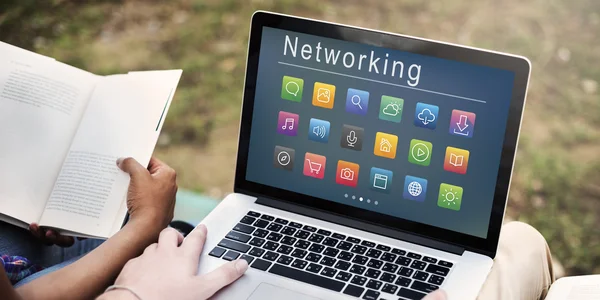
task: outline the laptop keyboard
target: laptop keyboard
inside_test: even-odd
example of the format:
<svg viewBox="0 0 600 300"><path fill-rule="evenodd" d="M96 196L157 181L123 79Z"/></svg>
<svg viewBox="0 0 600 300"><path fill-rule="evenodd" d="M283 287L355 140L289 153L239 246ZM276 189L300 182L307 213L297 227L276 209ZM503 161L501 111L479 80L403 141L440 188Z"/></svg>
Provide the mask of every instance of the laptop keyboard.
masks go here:
<svg viewBox="0 0 600 300"><path fill-rule="evenodd" d="M422 299L426 294L440 288L454 263L369 241L319 228L256 212L250 210L219 243L208 255L230 261L240 258L247 260L250 267L356 297L369 300L384 299L392 300L389 295L396 295L402 299Z"/></svg>

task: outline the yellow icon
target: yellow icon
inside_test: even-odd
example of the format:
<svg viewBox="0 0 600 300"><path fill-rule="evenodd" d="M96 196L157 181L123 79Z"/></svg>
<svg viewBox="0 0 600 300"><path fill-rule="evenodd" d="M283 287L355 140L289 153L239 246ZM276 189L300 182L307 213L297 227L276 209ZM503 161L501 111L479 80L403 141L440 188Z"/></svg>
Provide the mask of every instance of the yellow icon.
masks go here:
<svg viewBox="0 0 600 300"><path fill-rule="evenodd" d="M315 106L332 109L334 105L335 89L335 85L324 84L326 83L315 82L314 86L314 90L313 94L312 103Z"/></svg>
<svg viewBox="0 0 600 300"><path fill-rule="evenodd" d="M380 132L377 132L375 141L374 150L374 154L378 156L394 159L396 155L396 153L398 138L396 135L388 134Z"/></svg>

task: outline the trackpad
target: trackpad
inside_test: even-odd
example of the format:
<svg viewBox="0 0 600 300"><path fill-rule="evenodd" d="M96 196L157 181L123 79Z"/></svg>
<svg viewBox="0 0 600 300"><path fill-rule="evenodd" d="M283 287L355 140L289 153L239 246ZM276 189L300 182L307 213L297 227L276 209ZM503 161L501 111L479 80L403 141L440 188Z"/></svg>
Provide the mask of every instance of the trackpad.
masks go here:
<svg viewBox="0 0 600 300"><path fill-rule="evenodd" d="M250 296L247 300L257 300L274 299L297 300L320 300L317 298L313 297L280 287L274 286L270 284L265 283L261 283L258 287Z"/></svg>

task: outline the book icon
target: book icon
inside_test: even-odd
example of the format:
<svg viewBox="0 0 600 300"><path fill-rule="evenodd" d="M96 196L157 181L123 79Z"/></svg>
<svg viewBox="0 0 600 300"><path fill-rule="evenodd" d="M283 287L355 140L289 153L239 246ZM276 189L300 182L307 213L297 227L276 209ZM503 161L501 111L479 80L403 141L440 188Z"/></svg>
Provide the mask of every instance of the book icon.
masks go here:
<svg viewBox="0 0 600 300"><path fill-rule="evenodd" d="M464 157L463 155L459 155L452 153L450 153L449 164L450 164L456 167L460 167L463 165Z"/></svg>
<svg viewBox="0 0 600 300"><path fill-rule="evenodd" d="M468 166L470 153L468 150L451 147L447 147L446 152L444 163L444 169L447 171L456 173L461 174L466 174Z"/></svg>

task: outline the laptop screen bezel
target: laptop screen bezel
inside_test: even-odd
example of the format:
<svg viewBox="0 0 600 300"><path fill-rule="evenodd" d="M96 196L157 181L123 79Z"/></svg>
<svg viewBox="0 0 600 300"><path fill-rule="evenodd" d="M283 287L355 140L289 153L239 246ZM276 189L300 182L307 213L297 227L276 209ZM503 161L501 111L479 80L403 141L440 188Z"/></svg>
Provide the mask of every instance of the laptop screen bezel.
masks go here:
<svg viewBox="0 0 600 300"><path fill-rule="evenodd" d="M259 11L253 15L250 32L245 83L241 118L234 191L293 203L345 216L351 218L461 246L467 250L494 257L496 250L507 199L530 71L529 61L522 57L406 36L337 24ZM514 72L515 78L498 174L488 229L486 239L482 238L366 210L351 206L246 180L246 172L257 76L263 27L268 27L387 48L506 70Z"/></svg>

